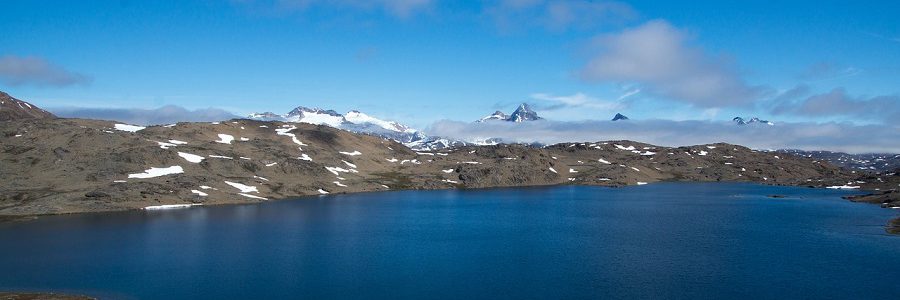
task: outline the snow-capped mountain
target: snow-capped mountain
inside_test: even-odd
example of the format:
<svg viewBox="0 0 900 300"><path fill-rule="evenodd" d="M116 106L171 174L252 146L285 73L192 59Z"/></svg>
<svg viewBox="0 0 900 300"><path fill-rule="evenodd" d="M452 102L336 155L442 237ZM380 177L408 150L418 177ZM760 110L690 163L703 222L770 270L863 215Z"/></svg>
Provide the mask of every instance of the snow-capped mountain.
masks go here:
<svg viewBox="0 0 900 300"><path fill-rule="evenodd" d="M541 120L544 118L539 117L537 113L533 110L531 108L527 103L523 103L510 115L507 121L520 122Z"/></svg>
<svg viewBox="0 0 900 300"><path fill-rule="evenodd" d="M281 115L280 115L270 112L266 112L262 113L253 113L247 116L250 119L264 121L283 121L286 119Z"/></svg>
<svg viewBox="0 0 900 300"><path fill-rule="evenodd" d="M422 140L427 137L419 131L402 124L392 121L387 121L376 118L355 110L349 112L343 115L333 110L329 110L299 106L283 116L269 112L249 114L248 118L256 120L279 121L305 123L320 125L324 125L358 133L371 134L395 140L401 143L409 143Z"/></svg>
<svg viewBox="0 0 900 300"><path fill-rule="evenodd" d="M286 121L293 122L309 123L319 125L327 125L333 127L340 128L343 123L347 122L343 115L340 114L333 110L326 110L318 108L310 108L299 106L288 113L285 117Z"/></svg>
<svg viewBox="0 0 900 300"><path fill-rule="evenodd" d="M484 117L476 121L477 122L482 122L494 120L504 121L508 119L510 117L504 113L500 111L496 111L492 114Z"/></svg>
<svg viewBox="0 0 900 300"><path fill-rule="evenodd" d="M511 115L507 115L500 111L496 111L492 114L484 117L475 122L496 121L523 122L528 121L543 120L527 103L522 103Z"/></svg>
<svg viewBox="0 0 900 300"><path fill-rule="evenodd" d="M738 125L745 125L758 124L775 125L774 123L766 120L760 120L759 118L755 117L752 118L748 121L741 117L736 117L732 120Z"/></svg>
<svg viewBox="0 0 900 300"><path fill-rule="evenodd" d="M620 114L622 113L617 113L612 119L612 121L626 120L630 120L629 119L627 116Z"/></svg>

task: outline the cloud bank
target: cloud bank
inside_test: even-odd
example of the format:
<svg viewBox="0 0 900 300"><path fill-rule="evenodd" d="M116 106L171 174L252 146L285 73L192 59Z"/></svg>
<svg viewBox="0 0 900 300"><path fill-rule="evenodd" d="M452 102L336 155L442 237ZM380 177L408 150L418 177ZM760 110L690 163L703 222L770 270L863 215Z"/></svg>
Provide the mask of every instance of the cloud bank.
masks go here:
<svg viewBox="0 0 900 300"><path fill-rule="evenodd" d="M900 95L884 95L872 97L855 97L848 94L844 88L835 88L829 92L810 96L799 100L795 99L804 94L798 94L793 97L785 97L772 108L772 113L812 117L826 117L841 116L855 118L863 122L879 122L896 124L896 120L900 119ZM803 85L783 93L784 95L793 94L799 89L803 89Z"/></svg>
<svg viewBox="0 0 900 300"><path fill-rule="evenodd" d="M69 71L59 66L53 64L39 57L29 56L27 57L9 56L0 57L0 82L12 86L28 85L60 87L82 84L81 85L89 84L92 80L90 77L79 73Z"/></svg>
<svg viewBox="0 0 900 300"><path fill-rule="evenodd" d="M596 53L580 71L581 79L593 82L604 82L613 81L638 83L643 91L670 99L679 100L703 108L715 107L745 106L767 94L769 89L761 86L750 86L741 78L736 70L726 60L708 55L701 49L692 45L689 34L674 27L664 20L654 20L635 28L627 29L619 33L602 35L595 39Z"/></svg>
<svg viewBox="0 0 900 300"><path fill-rule="evenodd" d="M433 124L426 131L430 135L466 140L480 140L493 137L500 138L507 142L529 143L534 142L549 144L565 142L585 142L609 140L630 140L665 146L681 146L724 142L742 145L757 149L791 149L839 151L851 153L900 153L900 127L880 125L855 125L847 123L780 123L774 126L763 125L757 126L739 126L729 122L651 120L642 121L631 120L626 122L598 121L569 122L547 121L539 121L522 123L498 122L469 123L454 121L440 121Z"/></svg>
<svg viewBox="0 0 900 300"><path fill-rule="evenodd" d="M79 118L109 120L117 121L130 124L143 125L153 125L170 124L180 122L202 122L221 121L239 117L229 112L220 109L210 108L205 109L189 110L178 106L171 105L153 109L116 109L94 108L65 107L59 108L49 108L48 110L60 117L67 118Z"/></svg>

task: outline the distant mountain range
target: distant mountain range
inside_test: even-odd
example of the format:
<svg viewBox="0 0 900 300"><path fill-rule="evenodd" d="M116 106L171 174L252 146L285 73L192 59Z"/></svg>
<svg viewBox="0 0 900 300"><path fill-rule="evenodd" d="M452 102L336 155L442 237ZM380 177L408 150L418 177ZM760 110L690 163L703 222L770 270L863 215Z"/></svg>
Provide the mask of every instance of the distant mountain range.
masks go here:
<svg viewBox="0 0 900 300"><path fill-rule="evenodd" d="M517 123L532 121L543 120L543 118L538 115L527 103L521 103L518 107L511 115L507 115L500 111L496 111L492 114L484 117L475 122L498 121L518 122Z"/></svg>
<svg viewBox="0 0 900 300"><path fill-rule="evenodd" d="M437 137L430 137L418 130L397 122L380 119L355 110L342 114L332 110L299 106L284 115L271 112L255 113L248 115L248 119L264 121L278 121L304 123L329 126L357 133L374 135L397 141L413 149L422 150L432 150L471 145L493 145L502 143L501 139L491 138L480 140L466 141ZM475 122L500 121L517 123L544 120L527 103L523 103L509 115L499 111L478 120Z"/></svg>
<svg viewBox="0 0 900 300"><path fill-rule="evenodd" d="M357 133L369 134L391 139L405 144L422 140L426 138L424 134L417 130L405 125L392 121L388 121L373 117L359 111L353 110L344 114L340 114L333 110L328 110L317 108L310 108L302 106L298 106L286 114L281 115L270 112L258 113L253 113L248 116L249 119L264 121L279 121L305 123L320 125L324 125Z"/></svg>
<svg viewBox="0 0 900 300"><path fill-rule="evenodd" d="M333 110L300 106L283 115L271 112L255 113L248 115L249 119L265 121L281 121L324 125L353 132L378 136L397 141L415 150L435 150L453 147L476 145L492 145L505 143L501 138L488 138L477 140L461 140L435 136L428 136L421 131L400 123L376 118L356 110L341 114ZM521 103L510 115L498 110L475 121L476 123L495 122L502 122L521 123L545 120L528 103ZM737 125L742 126L759 124L774 125L772 122L753 117L748 120L741 117L734 117L733 122ZM616 113L610 121L626 121L631 119L620 113Z"/></svg>
<svg viewBox="0 0 900 300"><path fill-rule="evenodd" d="M775 125L774 123L766 120L762 120L756 117L753 117L748 120L743 119L745 118L739 117L734 117L732 121L736 123L738 125L751 125L758 124Z"/></svg>

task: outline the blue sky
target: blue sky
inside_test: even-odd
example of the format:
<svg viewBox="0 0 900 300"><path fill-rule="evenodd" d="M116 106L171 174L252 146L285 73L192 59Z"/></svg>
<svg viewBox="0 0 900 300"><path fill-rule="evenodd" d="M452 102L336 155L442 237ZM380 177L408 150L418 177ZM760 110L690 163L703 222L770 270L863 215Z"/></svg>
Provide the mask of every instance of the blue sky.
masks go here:
<svg viewBox="0 0 900 300"><path fill-rule="evenodd" d="M509 112L520 102L534 103L543 116L557 120L602 120L620 111L634 119L727 120L735 116L758 116L784 122L829 121L883 124L900 115L900 26L898 1L786 1L776 4L763 2L695 1L688 5L674 1L553 1L531 0L487 1L373 0L114 1L4 1L0 10L0 90L44 107L154 108L172 104L192 109L216 107L241 115L256 111L286 112L297 105L326 107L340 111L354 109L423 127L441 119L472 120L499 109Z"/></svg>

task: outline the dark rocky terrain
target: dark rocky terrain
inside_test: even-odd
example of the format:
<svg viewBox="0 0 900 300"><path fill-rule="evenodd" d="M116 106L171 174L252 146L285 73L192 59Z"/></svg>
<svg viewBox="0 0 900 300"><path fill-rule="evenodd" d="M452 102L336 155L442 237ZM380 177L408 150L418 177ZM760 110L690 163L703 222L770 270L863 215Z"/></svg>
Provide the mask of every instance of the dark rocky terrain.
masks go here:
<svg viewBox="0 0 900 300"><path fill-rule="evenodd" d="M841 152L823 151L785 150L779 150L776 152L788 153L813 159L828 161L834 165L859 172L886 173L895 172L894 170L900 168L900 154L880 153L854 154L850 154Z"/></svg>

